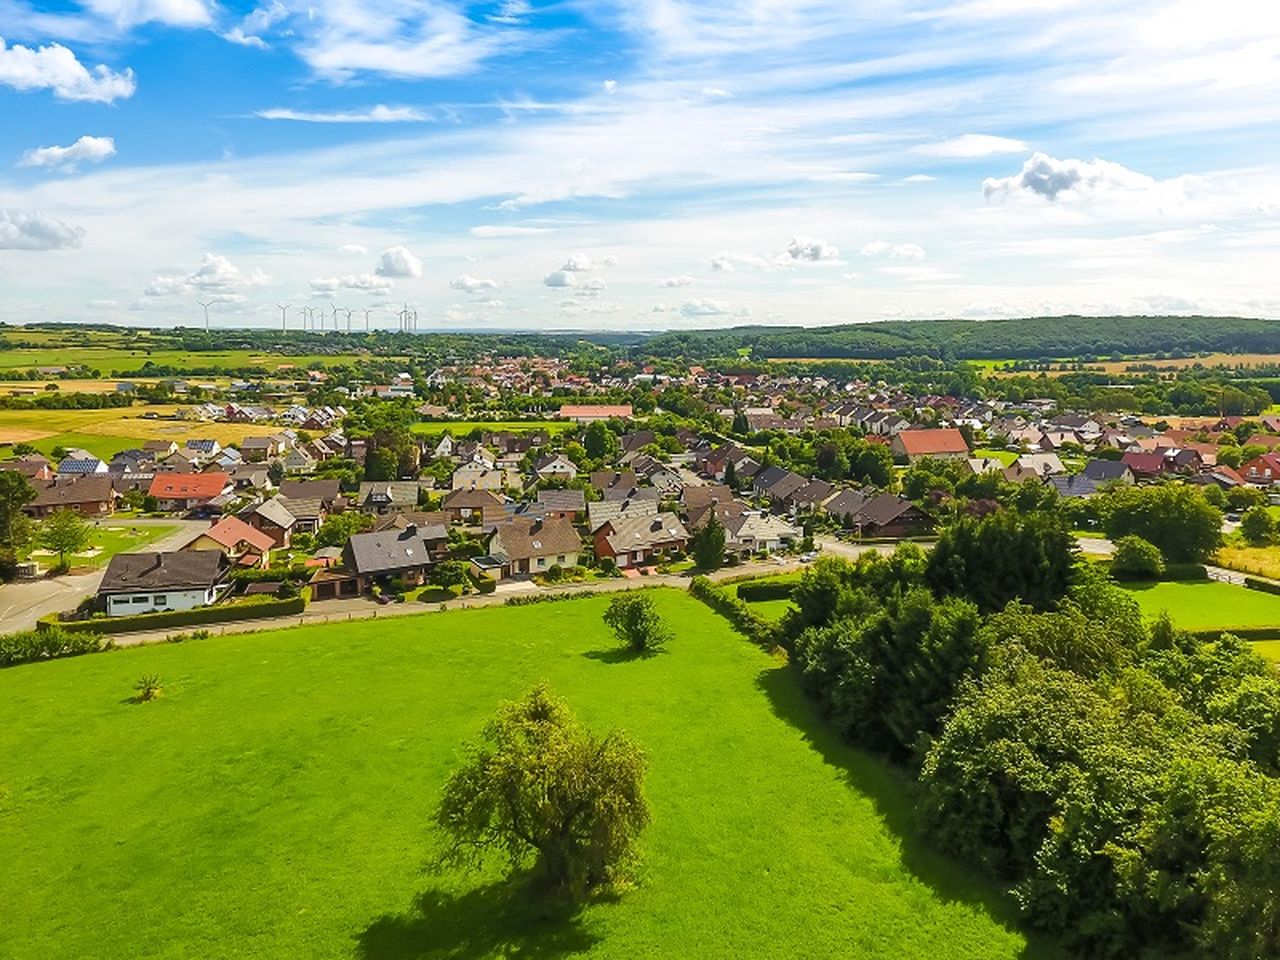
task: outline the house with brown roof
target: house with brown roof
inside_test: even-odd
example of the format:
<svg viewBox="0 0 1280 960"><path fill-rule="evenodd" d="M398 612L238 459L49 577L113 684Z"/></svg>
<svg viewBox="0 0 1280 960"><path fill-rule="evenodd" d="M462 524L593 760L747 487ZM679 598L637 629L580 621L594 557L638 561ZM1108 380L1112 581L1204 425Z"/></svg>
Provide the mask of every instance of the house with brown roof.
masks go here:
<svg viewBox="0 0 1280 960"><path fill-rule="evenodd" d="M614 419L630 419L633 415L632 405L628 404L606 405L582 405L566 404L561 406L559 413L560 419L571 419L583 424L601 420Z"/></svg>
<svg viewBox="0 0 1280 960"><path fill-rule="evenodd" d="M112 557L97 591L97 598L109 616L134 615L161 611L184 610L212 604L226 588L225 578L230 565L221 550L194 550L163 553L120 553Z"/></svg>
<svg viewBox="0 0 1280 960"><path fill-rule="evenodd" d="M599 558L611 557L620 568L642 566L667 559L686 550L689 540L688 530L675 514L667 512L649 516L619 516L605 521L594 533L595 554Z"/></svg>
<svg viewBox="0 0 1280 960"><path fill-rule="evenodd" d="M46 481L36 481L31 484L36 492L36 497L23 508L25 513L34 518L46 517L60 509L70 509L86 517L101 517L110 515L114 510L118 497L112 477L100 473L82 476L59 477Z"/></svg>
<svg viewBox="0 0 1280 960"><path fill-rule="evenodd" d="M890 446L895 458L909 463L923 458L950 459L967 459L969 455L968 445L961 430L954 428L904 430L893 436Z"/></svg>
<svg viewBox="0 0 1280 960"><path fill-rule="evenodd" d="M449 515L451 521L455 523L481 522L486 508L501 510L503 499L491 490L475 489L460 489L453 491L445 497L441 505L443 511Z"/></svg>
<svg viewBox="0 0 1280 960"><path fill-rule="evenodd" d="M569 521L552 517L531 521L519 518L496 524L492 532L489 544L489 556L500 562L502 577L521 576L545 572L553 566L568 567L576 566L582 545L577 531Z"/></svg>

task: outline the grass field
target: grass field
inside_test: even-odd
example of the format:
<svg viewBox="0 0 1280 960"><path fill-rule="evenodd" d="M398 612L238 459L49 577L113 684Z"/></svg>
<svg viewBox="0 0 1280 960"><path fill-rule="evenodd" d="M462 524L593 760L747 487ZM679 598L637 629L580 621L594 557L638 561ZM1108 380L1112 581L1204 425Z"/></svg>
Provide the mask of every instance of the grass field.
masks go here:
<svg viewBox="0 0 1280 960"><path fill-rule="evenodd" d="M150 524L143 526L131 525L127 519L116 521L105 521L94 526L89 552L76 555L71 560L73 567L103 567L116 553L138 551L167 537L178 529L177 524ZM53 560L41 557L42 561L47 566Z"/></svg>
<svg viewBox="0 0 1280 960"><path fill-rule="evenodd" d="M413 424L412 429L415 433L431 436L438 436L447 431L454 437L463 437L477 429L488 431L503 431L515 433L527 433L541 430L551 434L566 433L578 428L575 422L562 420L552 421L444 421L420 422Z"/></svg>
<svg viewBox="0 0 1280 960"><path fill-rule="evenodd" d="M1276 663L1280 663L1280 640L1266 640L1253 643L1254 649L1265 658Z"/></svg>
<svg viewBox="0 0 1280 960"><path fill-rule="evenodd" d="M1012 451L983 448L973 450L972 456L976 458L993 458L999 461L1005 466L1009 466L1016 460L1018 455Z"/></svg>
<svg viewBox="0 0 1280 960"><path fill-rule="evenodd" d="M1156 616L1166 609L1174 624L1189 630L1248 628L1275 626L1280 633L1280 596L1216 581L1121 584L1136 598L1145 616Z"/></svg>
<svg viewBox="0 0 1280 960"><path fill-rule="evenodd" d="M280 428L269 425L235 424L168 419L147 419L142 414L150 412L169 418L180 408L176 406L156 405L94 410L0 410L0 444L26 442L47 453L57 446L82 447L103 458L123 449L140 446L146 439L172 439L180 444L192 437L211 437L223 444L240 442L247 436L271 434Z"/></svg>
<svg viewBox="0 0 1280 960"><path fill-rule="evenodd" d="M0 352L0 368L24 370L35 367L84 365L109 377L116 371L126 374L142 370L148 361L157 366L184 370L207 369L227 370L260 366L270 372L342 364L353 364L369 359L359 354L301 354L297 355L267 354L246 350L194 352L166 349L133 349L99 346L52 346L40 349L13 349Z"/></svg>
<svg viewBox="0 0 1280 960"><path fill-rule="evenodd" d="M0 899L5 905L0 954L8 958L412 958L561 957L658 958L743 957L972 958L1057 957L1054 946L1029 940L1009 924L1009 902L961 866L931 852L914 833L906 782L896 771L840 743L819 720L786 667L745 642L707 608L676 591L657 591L654 600L678 634L665 654L640 660L620 656L600 621L606 598L516 608L497 607L163 645L0 670ZM595 730L624 726L645 747L651 764L646 787L653 815L634 888L568 918L511 890L496 867L477 873L424 871L438 843L429 822L441 785L500 700L518 696L543 679ZM127 702L136 679L158 673L164 695L148 705Z"/></svg>

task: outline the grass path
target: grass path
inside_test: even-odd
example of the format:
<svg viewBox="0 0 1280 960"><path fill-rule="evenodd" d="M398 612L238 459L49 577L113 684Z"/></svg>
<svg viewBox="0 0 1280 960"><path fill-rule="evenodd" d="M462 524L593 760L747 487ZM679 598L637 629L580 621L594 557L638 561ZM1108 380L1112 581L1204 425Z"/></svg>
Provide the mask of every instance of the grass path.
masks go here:
<svg viewBox="0 0 1280 960"><path fill-rule="evenodd" d="M668 653L644 660L619 659L600 621L605 598L298 629L149 647L0 671L0 897L6 905L0 952L5 958L401 958L708 957L1009 958L1058 956L1007 925L1007 901L960 866L934 854L914 834L906 785L895 770L838 742L804 700L790 671L734 634L722 620L685 595L664 589L653 595L678 634ZM496 705L544 679L595 729L624 726L643 744L652 762L647 788L653 812L636 886L617 902L592 904L577 918L558 916L513 894L496 872L436 874L422 870L436 843L428 822L440 786ZM149 672L163 678L162 699L144 706L125 703L135 680Z"/></svg>

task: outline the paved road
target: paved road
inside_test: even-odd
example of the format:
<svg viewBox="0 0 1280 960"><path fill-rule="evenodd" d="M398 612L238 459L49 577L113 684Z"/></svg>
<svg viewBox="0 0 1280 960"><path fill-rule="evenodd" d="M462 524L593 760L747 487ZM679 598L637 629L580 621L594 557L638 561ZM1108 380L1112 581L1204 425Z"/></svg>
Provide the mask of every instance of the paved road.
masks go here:
<svg viewBox="0 0 1280 960"><path fill-rule="evenodd" d="M50 613L73 609L84 599L96 592L104 571L98 570L93 572L32 581L11 583L0 586L0 634L33 629L38 619ZM129 519L120 521L120 525L137 526L179 526L178 530L171 535L149 546L149 550L161 551L178 549L191 541L201 531L209 527L208 521ZM109 520L103 522L109 525L116 525Z"/></svg>

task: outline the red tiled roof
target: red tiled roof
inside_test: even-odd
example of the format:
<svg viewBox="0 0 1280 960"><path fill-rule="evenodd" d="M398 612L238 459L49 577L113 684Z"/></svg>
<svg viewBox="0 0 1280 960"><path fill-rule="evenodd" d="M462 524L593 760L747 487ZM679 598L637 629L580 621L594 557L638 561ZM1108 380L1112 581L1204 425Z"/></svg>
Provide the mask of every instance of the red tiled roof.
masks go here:
<svg viewBox="0 0 1280 960"><path fill-rule="evenodd" d="M952 428L907 430L897 433L897 438L908 455L915 456L926 456L931 454L954 453L968 453L968 445L960 430Z"/></svg>
<svg viewBox="0 0 1280 960"><path fill-rule="evenodd" d="M634 410L630 404L623 405L563 405L560 409L560 416L566 418L592 417L601 418L617 417L622 418L631 418Z"/></svg>
<svg viewBox="0 0 1280 960"><path fill-rule="evenodd" d="M198 474L176 473L156 475L149 490L150 495L164 499L210 499L221 494L230 482L228 473L212 472Z"/></svg>
<svg viewBox="0 0 1280 960"><path fill-rule="evenodd" d="M274 546L274 540L268 535L258 530L236 517L227 516L202 534L229 549L234 548L241 543L246 543L259 552L269 552Z"/></svg>

